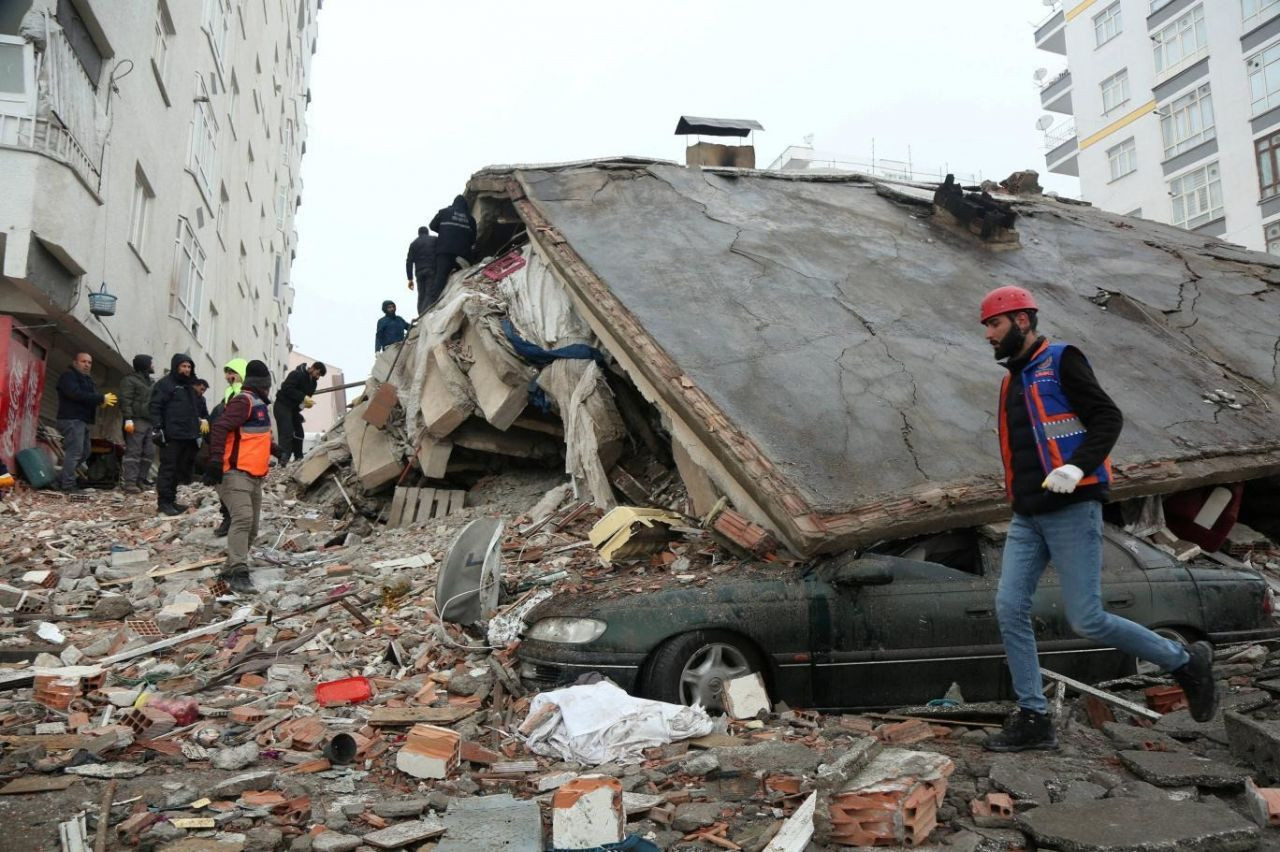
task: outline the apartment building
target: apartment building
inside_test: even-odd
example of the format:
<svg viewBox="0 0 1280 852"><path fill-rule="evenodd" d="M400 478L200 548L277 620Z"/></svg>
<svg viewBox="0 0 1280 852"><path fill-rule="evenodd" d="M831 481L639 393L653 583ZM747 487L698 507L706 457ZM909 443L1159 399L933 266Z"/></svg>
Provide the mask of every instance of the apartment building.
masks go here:
<svg viewBox="0 0 1280 852"><path fill-rule="evenodd" d="M218 396L223 386L221 365L233 356L264 359L279 378L285 374L290 348L288 322L294 295L289 271L298 246L293 217L301 198L300 161L305 150L310 64L316 45L319 0L5 0L0 6L0 312L9 316L26 349L46 358L45 387L50 387L78 349L93 353L98 386L114 387L136 353L152 354L161 373L174 352L190 353ZM116 297L114 315L94 314L91 294L103 292ZM49 418L57 402L46 392L41 411Z"/></svg>
<svg viewBox="0 0 1280 852"><path fill-rule="evenodd" d="M1280 171L1276 153L1280 146L1280 0L1067 0L1035 29L1035 46L1066 59L1062 73L1045 75L1040 92L1041 105L1060 120L1046 131L1046 166L1050 172L1079 176L1082 198L1108 210L1168 223L1257 249L1280 253Z"/></svg>

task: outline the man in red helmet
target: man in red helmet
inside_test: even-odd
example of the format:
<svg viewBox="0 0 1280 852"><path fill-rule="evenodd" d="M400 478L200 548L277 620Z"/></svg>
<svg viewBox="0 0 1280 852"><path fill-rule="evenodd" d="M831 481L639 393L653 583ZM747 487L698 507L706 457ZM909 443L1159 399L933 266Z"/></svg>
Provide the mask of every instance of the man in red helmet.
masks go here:
<svg viewBox="0 0 1280 852"><path fill-rule="evenodd" d="M1212 647L1205 641L1188 646L1163 638L1142 626L1105 611L1101 604L1102 504L1107 501L1111 473L1109 454L1124 424L1120 410L1100 386L1083 354L1071 344L1051 343L1037 332L1038 309L1032 294L1020 287L1006 286L991 291L981 302L981 320L995 355L1009 369L1000 391L998 421L1007 492L1014 511L1004 549L996 608L1018 707L1001 730L987 738L985 748L1002 752L1058 748L1052 721L1047 714L1031 617L1032 598L1047 563L1052 561L1058 574L1067 617L1075 634L1156 664L1169 671L1186 692L1192 717L1201 722L1211 719L1218 703L1212 667Z"/></svg>

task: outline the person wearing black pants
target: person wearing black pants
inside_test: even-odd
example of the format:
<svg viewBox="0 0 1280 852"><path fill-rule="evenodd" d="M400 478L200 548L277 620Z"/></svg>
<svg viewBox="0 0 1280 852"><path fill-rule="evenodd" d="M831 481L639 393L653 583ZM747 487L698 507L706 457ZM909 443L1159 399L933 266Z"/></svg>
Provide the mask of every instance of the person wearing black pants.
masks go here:
<svg viewBox="0 0 1280 852"><path fill-rule="evenodd" d="M317 361L310 365L302 364L292 370L281 385L272 411L277 431L278 459L283 466L293 458L301 458L303 454L304 428L301 410L313 406L312 395L316 392L318 380L326 374L327 369L323 363Z"/></svg>
<svg viewBox="0 0 1280 852"><path fill-rule="evenodd" d="M150 415L155 443L159 448L160 464L156 482L158 511L171 516L181 514L187 507L177 502L177 488L180 483L190 482L200 435L201 421L199 404L192 384L194 377L194 362L187 354L179 353L172 356L170 372L154 385L150 406Z"/></svg>
<svg viewBox="0 0 1280 852"><path fill-rule="evenodd" d="M417 283L417 316L424 314L439 296L439 291L433 287L436 274L436 252L437 238L431 235L428 227L419 227L417 236L410 244L406 259L406 273L408 280L408 289L415 290L415 278Z"/></svg>
<svg viewBox="0 0 1280 852"><path fill-rule="evenodd" d="M462 195L457 195L451 206L440 209L430 223L430 228L435 230L438 235L435 246L435 273L432 289L432 297L427 307L441 296L448 282L448 278L456 266L457 258L469 259L476 236L476 221L470 213L466 200Z"/></svg>

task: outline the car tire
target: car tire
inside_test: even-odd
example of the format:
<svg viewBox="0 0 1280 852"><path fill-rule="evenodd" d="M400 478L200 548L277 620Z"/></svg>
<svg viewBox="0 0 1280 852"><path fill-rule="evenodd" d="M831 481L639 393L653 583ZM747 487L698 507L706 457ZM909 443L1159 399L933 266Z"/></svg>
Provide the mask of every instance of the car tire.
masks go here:
<svg viewBox="0 0 1280 852"><path fill-rule="evenodd" d="M1164 638L1189 646L1194 642L1201 638L1199 633L1189 628L1179 627L1163 627L1153 628L1151 631ZM1154 676L1164 674L1164 670L1157 665L1140 659L1134 658L1136 674Z"/></svg>
<svg viewBox="0 0 1280 852"><path fill-rule="evenodd" d="M710 712L719 712L724 709L722 693L724 680L755 672L764 673L766 669L763 657L752 644L740 636L726 631L700 630L682 634L668 640L658 647L649 660L642 682L641 694L649 698L670 703L690 705L697 702Z"/></svg>

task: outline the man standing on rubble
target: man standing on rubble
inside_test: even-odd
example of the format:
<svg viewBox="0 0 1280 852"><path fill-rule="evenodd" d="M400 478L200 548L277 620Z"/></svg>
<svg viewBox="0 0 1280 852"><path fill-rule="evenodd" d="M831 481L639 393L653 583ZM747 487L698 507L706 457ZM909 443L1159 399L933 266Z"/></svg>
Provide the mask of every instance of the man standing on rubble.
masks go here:
<svg viewBox="0 0 1280 852"><path fill-rule="evenodd" d="M268 472L270 456L275 452L271 438L271 419L268 408L271 379L268 368L261 360L248 361L241 391L231 398L213 425L210 440L210 462L204 476L205 484L216 486L225 505L229 508L231 520L227 544L227 560L219 576L237 593L246 594L254 591L249 570L249 548L257 536L261 505L263 482Z"/></svg>
<svg viewBox="0 0 1280 852"><path fill-rule="evenodd" d="M76 490L76 468L88 461L91 446L89 428L96 421L96 408L114 406L118 399L112 392L99 393L91 377L93 358L88 352L78 352L72 364L60 378L56 386L58 401L56 425L63 438L64 462L56 488L68 492Z"/></svg>
<svg viewBox="0 0 1280 852"><path fill-rule="evenodd" d="M430 234L430 229L424 226L418 228L418 236L411 242L406 259L406 270L409 290L414 290L416 278L417 286L417 315L421 316L433 303L440 293L432 288L436 272L436 257L437 237Z"/></svg>
<svg viewBox="0 0 1280 852"><path fill-rule="evenodd" d="M303 444L305 436L302 409L314 406L312 397L316 391L318 379L326 375L327 369L323 363L317 361L310 365L302 364L292 370L281 385L273 408L278 438L280 464L285 465L293 458L301 458L303 454Z"/></svg>
<svg viewBox="0 0 1280 852"><path fill-rule="evenodd" d="M149 475L154 457L154 450L150 417L150 402L154 383L151 377L153 373L153 360L150 355L140 354L133 357L134 372L124 378L121 384L120 403L121 415L124 419L123 429L126 448L122 466L123 490L128 493L138 493L149 486Z"/></svg>
<svg viewBox="0 0 1280 852"><path fill-rule="evenodd" d="M434 302L443 293L458 258L469 259L476 236L477 226L463 195L457 195L451 206L440 209L429 225L439 235L436 245L435 273L430 302Z"/></svg>
<svg viewBox="0 0 1280 852"><path fill-rule="evenodd" d="M229 400L241 391L243 379L248 363L245 359L236 357L229 360L224 366L224 378L227 384L222 400L214 408L209 417L210 423L214 422L221 414ZM230 514L225 502L220 500L220 507L221 521L212 534L216 538L225 537L228 533L230 526Z"/></svg>
<svg viewBox="0 0 1280 852"><path fill-rule="evenodd" d="M179 515L186 510L187 506L177 503L177 488L180 483L190 482L201 428L200 410L192 384L194 380L194 363L190 356L180 352L172 356L170 372L154 385L150 407L150 412L155 443L159 447L160 463L156 484L158 511L171 516Z"/></svg>
<svg viewBox="0 0 1280 852"><path fill-rule="evenodd" d="M1122 413L1098 383L1084 354L1070 344L1052 343L1037 333L1038 309L1032 294L1019 286L1004 286L991 291L981 302L980 317L996 359L1008 368L999 397L998 423L1007 492L1014 512L1005 544L995 607L1018 705L1001 730L986 738L986 749L1002 752L1057 748L1057 740L1044 696L1031 613L1033 595L1047 563L1052 561L1059 577L1067 617L1075 634L1155 664L1169 672L1186 693L1191 714L1199 723L1211 719L1217 704L1211 646L1202 640L1187 647L1104 610L1101 603L1102 505L1107 499L1111 472L1109 454L1123 427Z"/></svg>
<svg viewBox="0 0 1280 852"><path fill-rule="evenodd" d="M375 337L375 352L380 352L388 347L401 342L405 339L410 325L401 317L397 315L395 301L387 300L382 303L383 316L377 322Z"/></svg>

